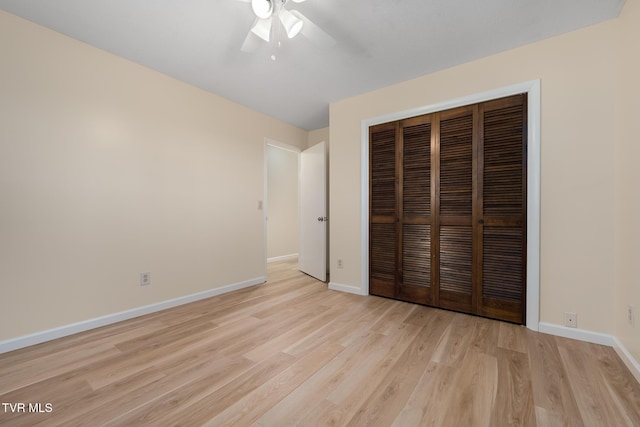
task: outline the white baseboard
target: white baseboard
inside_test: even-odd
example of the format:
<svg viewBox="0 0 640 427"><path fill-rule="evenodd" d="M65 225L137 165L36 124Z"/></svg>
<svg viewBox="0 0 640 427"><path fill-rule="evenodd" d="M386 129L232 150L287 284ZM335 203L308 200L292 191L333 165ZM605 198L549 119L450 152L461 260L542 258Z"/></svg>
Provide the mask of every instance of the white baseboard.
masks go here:
<svg viewBox="0 0 640 427"><path fill-rule="evenodd" d="M266 277L260 277L248 280L169 300L140 307L91 319L43 331L3 341L0 341L0 354L37 344L104 326L148 314L222 294L263 283L266 281Z"/></svg>
<svg viewBox="0 0 640 427"><path fill-rule="evenodd" d="M541 322L539 324L539 331L545 333L549 334L608 346L613 348L621 359L631 372L638 382L640 382L640 364L626 348L618 338L612 335L589 331L581 329L571 328L560 325Z"/></svg>
<svg viewBox="0 0 640 427"><path fill-rule="evenodd" d="M616 352L634 376L639 383L640 381L640 363L632 355L626 348L618 339L619 338L614 337L614 343L613 347Z"/></svg>
<svg viewBox="0 0 640 427"><path fill-rule="evenodd" d="M267 258L267 263L289 260L298 258L298 253L294 253L296 254L292 254L280 256L275 257Z"/></svg>
<svg viewBox="0 0 640 427"><path fill-rule="evenodd" d="M614 346L614 338L612 335L590 331L582 329L566 327L561 325L543 322L539 322L539 332L545 333L558 336L609 346Z"/></svg>
<svg viewBox="0 0 640 427"><path fill-rule="evenodd" d="M333 282L329 282L328 287L329 289L334 290L365 296L369 294L367 293L363 293L362 289L359 287L345 285Z"/></svg>

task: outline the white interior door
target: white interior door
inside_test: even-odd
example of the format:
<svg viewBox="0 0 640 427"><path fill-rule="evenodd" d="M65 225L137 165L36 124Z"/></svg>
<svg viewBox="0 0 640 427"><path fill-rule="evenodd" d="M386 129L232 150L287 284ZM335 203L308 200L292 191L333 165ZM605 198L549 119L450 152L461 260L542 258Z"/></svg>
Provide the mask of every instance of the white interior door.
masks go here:
<svg viewBox="0 0 640 427"><path fill-rule="evenodd" d="M300 172L300 215L299 222L300 228L299 269L303 272L312 276L322 281L326 281L326 249L327 223L326 200L326 153L325 142L321 142L306 150L301 153Z"/></svg>

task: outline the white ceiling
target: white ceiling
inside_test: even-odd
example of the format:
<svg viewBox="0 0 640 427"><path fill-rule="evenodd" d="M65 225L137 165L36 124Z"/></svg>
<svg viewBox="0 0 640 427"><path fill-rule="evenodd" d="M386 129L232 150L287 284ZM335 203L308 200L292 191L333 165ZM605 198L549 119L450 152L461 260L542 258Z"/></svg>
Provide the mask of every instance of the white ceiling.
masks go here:
<svg viewBox="0 0 640 427"><path fill-rule="evenodd" d="M250 54L239 51L254 20L250 4L236 0L0 0L0 8L57 31L307 130L329 126L329 103L352 96L616 17L625 0L310 0L297 4L289 1L286 8L300 11L337 40L336 46L322 49L302 36L283 41L279 49L264 42L256 52ZM269 58L275 50L278 56L275 62Z"/></svg>

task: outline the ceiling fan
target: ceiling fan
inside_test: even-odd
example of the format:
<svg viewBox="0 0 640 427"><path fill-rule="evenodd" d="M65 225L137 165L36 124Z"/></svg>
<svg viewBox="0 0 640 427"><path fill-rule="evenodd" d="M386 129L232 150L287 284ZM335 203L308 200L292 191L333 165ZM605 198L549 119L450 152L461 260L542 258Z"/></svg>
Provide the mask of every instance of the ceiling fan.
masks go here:
<svg viewBox="0 0 640 427"><path fill-rule="evenodd" d="M335 44L335 40L311 21L305 16L297 10L290 10L285 7L289 0L241 0L239 1L250 2L252 10L256 18L241 48L242 51L251 52L258 48L255 36L267 43L276 38L278 33L281 27L288 38L291 39L301 34L312 42L321 47L330 47ZM301 3L307 0L290 0L295 3ZM279 46L281 40L276 40ZM275 60L275 55L271 58Z"/></svg>

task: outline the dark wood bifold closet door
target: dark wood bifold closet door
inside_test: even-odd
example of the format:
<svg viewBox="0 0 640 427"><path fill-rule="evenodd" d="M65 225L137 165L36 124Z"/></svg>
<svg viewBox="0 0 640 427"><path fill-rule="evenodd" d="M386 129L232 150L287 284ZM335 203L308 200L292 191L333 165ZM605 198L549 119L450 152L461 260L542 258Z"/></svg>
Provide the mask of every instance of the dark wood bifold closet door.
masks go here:
<svg viewBox="0 0 640 427"><path fill-rule="evenodd" d="M478 280L477 295L478 301L477 312L483 315L524 324L526 293L526 143L527 125L526 96L522 95L483 103L479 105L479 150L480 156L478 182L480 217L478 225Z"/></svg>
<svg viewBox="0 0 640 427"><path fill-rule="evenodd" d="M370 290L372 294L390 297L396 297L396 276L397 241L396 230L397 226L396 215L397 193L396 170L396 142L397 124L393 123L370 128L370 276Z"/></svg>
<svg viewBox="0 0 640 427"><path fill-rule="evenodd" d="M520 323L525 320L526 243L526 94L510 97L370 127L370 293L378 295Z"/></svg>
<svg viewBox="0 0 640 427"><path fill-rule="evenodd" d="M429 115L400 122L402 138L399 143L399 148L402 158L399 174L400 191L398 195L401 201L398 206L399 230L399 240L402 244L402 251L400 255L400 266L397 296L398 299L433 305L433 294L431 268L432 205L431 190L431 157L432 123Z"/></svg>
<svg viewBox="0 0 640 427"><path fill-rule="evenodd" d="M439 241L439 249L437 259L439 283L439 306L471 313L473 304L473 220L474 130L473 107L465 107L437 114L439 121L439 137L436 142L436 147L439 154L439 172L437 176L436 185L440 192L436 194L439 208L436 223L437 237Z"/></svg>

